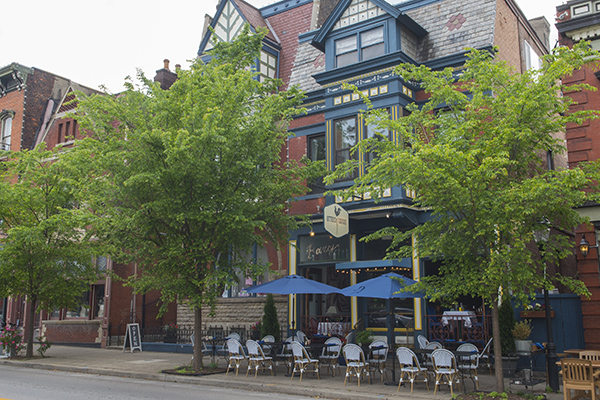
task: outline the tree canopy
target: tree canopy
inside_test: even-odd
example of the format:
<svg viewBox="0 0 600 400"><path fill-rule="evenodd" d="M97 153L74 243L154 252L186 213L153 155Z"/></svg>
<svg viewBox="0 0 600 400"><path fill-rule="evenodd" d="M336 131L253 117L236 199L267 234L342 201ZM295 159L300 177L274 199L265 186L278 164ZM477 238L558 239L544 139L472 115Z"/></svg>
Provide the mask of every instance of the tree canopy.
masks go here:
<svg viewBox="0 0 600 400"><path fill-rule="evenodd" d="M253 276L263 272L268 265L249 258L253 245L281 244L300 220L287 214L288 201L305 192L304 182L318 167L286 160L283 151L287 137L287 121L298 112L302 94L293 87L286 92L278 91L281 81L268 79L261 82L254 67L265 31L249 35L247 27L244 33L232 43L218 43L211 52L211 62L195 61L189 70L178 70L178 80L167 91L139 74L139 86L128 84L128 90L116 96L79 97L78 118L81 129L89 134L69 156L74 164L83 166L89 178L84 185L92 208L97 216L93 226L96 235L112 245L114 257L122 261L139 262L142 271L129 282L138 290L160 289L164 304L177 300L188 302L195 311L195 337L200 337L202 305L211 306L226 286L239 281L238 275ZM200 340L195 341L195 368L201 368Z"/></svg>
<svg viewBox="0 0 600 400"><path fill-rule="evenodd" d="M364 152L374 152L378 155L346 195L368 192L376 196L383 187L402 186L415 191L414 206L431 212L428 222L404 231L388 228L371 235L371 239L391 234L395 236L387 257L410 257L413 252L441 263L439 275L422 277L420 286L431 300L454 299L461 295L483 297L492 308L495 338L497 335L497 310L500 293L511 294L523 302L541 288L551 289L558 280L579 294L588 293L583 283L573 278L543 274L545 263L553 263L573 253L573 239L560 232L568 232L584 221L573 207L598 198L595 183L600 177L598 163L580 164L578 168L549 170L546 155L555 156L565 154L565 142L560 135L568 122L579 123L598 116L598 112L571 109L572 99L560 95L565 88L560 79L586 63L597 61L598 55L583 44L572 49L558 48L544 58L540 69L517 73L505 62L497 60L492 52L471 50L463 68L434 71L424 66L405 64L395 70L404 81L417 83L430 98L424 105L412 104L408 107L410 114L393 122L382 110L370 110L367 122L399 132L399 143L372 139L359 143ZM551 234L540 259L535 244L535 233L550 229ZM359 166L361 159L346 163L329 177L329 181ZM568 86L568 91L593 90L588 85ZM397 249L410 237L415 238L414 244ZM499 341L495 341L496 354L500 354Z"/></svg>
<svg viewBox="0 0 600 400"><path fill-rule="evenodd" d="M28 315L32 318L26 325L25 339L27 343L27 357L33 356L33 318L37 308L66 307L75 307L81 296L98 277L93 261L98 243L83 229L89 222L88 213L79 201L74 177L58 159L58 151L47 151L43 144L33 150L5 154L8 159L2 163L0 182L0 229L2 248L0 252L0 296L24 296L29 302Z"/></svg>

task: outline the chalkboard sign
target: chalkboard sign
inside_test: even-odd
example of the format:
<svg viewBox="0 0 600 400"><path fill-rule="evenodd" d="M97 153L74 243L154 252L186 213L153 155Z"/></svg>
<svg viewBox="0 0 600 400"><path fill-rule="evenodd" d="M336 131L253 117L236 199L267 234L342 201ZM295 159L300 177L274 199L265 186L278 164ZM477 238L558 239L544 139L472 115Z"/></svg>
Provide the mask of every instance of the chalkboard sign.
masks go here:
<svg viewBox="0 0 600 400"><path fill-rule="evenodd" d="M140 330L138 322L133 324L128 324L126 330L126 334L123 349L123 353L128 345L129 345L132 353L136 349L142 351L141 340Z"/></svg>

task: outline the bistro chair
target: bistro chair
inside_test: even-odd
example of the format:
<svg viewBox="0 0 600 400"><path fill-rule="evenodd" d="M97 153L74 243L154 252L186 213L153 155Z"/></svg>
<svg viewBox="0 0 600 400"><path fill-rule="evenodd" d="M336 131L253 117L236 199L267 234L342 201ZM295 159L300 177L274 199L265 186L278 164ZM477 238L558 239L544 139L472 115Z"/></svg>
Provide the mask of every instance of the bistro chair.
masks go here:
<svg viewBox="0 0 600 400"><path fill-rule="evenodd" d="M332 376L336 377L335 376L336 367L339 371L339 365L338 361L342 347L342 342L340 338L336 337L331 337L325 341L325 346L322 350L322 353L319 359L321 366L325 366L327 370L331 370Z"/></svg>
<svg viewBox="0 0 600 400"><path fill-rule="evenodd" d="M293 356L292 349L291 345L294 340L294 337L288 337L283 343L281 348L281 352L276 356L276 366L278 366L280 360L284 364L288 372L291 373L293 366Z"/></svg>
<svg viewBox="0 0 600 400"><path fill-rule="evenodd" d="M304 345L307 343L307 339L306 335L303 331L299 330L296 333L296 338L295 340Z"/></svg>
<svg viewBox="0 0 600 400"><path fill-rule="evenodd" d="M596 390L597 388L600 389L600 381L599 379L600 371L594 373L592 362L593 361L573 358L560 359L561 367L561 372L563 379L564 400L571 400L571 390L575 390L573 399L577 399L585 396L595 400L600 397ZM586 396L586 391L590 392Z"/></svg>
<svg viewBox="0 0 600 400"><path fill-rule="evenodd" d="M443 348L442 344L438 342L434 341L433 342L429 342L424 348L426 350L434 350ZM426 367L431 369L433 368L433 364L431 360L431 353L423 353L423 357L424 363Z"/></svg>
<svg viewBox="0 0 600 400"><path fill-rule="evenodd" d="M238 340L234 339L228 339L227 342L227 350L229 355L228 368L227 366L226 376L231 368L235 367L236 371L236 377L238 374L239 368L242 362L247 360L244 350L242 346Z"/></svg>
<svg viewBox="0 0 600 400"><path fill-rule="evenodd" d="M371 381L368 365L365 360L364 352L361 347L355 344L346 344L343 348L343 352L346 365L346 374L344 384L345 385L349 377L356 376L358 381L358 386L360 386L361 374L369 377L369 384Z"/></svg>
<svg viewBox="0 0 600 400"><path fill-rule="evenodd" d="M493 337L488 340L488 341L483 349L479 355L479 359L483 361L480 362L485 363L485 364L488 368L491 375L492 371L491 356L490 354L491 344L493 340Z"/></svg>
<svg viewBox="0 0 600 400"><path fill-rule="evenodd" d="M439 385L442 384L445 378L450 387L451 395L453 395L453 384L455 381L460 391L460 383L459 372L454 354L450 351L446 349L441 348L434 350L431 354L431 358L433 365L433 369L435 376L435 385L434 394L436 393Z"/></svg>
<svg viewBox="0 0 600 400"><path fill-rule="evenodd" d="M238 343L241 339L241 337L239 333L235 332L231 332L227 337L226 339L234 339L238 341Z"/></svg>
<svg viewBox="0 0 600 400"><path fill-rule="evenodd" d="M420 349L424 349L425 347L429 342L429 341L425 336L420 334L420 335L417 336L417 339L419 346Z"/></svg>
<svg viewBox="0 0 600 400"><path fill-rule="evenodd" d="M470 343L465 343L458 346L457 351L471 352L473 354L469 356L460 356L461 360L458 366L463 372L463 374L468 371L471 378L475 383L477 391L479 389L479 385L477 372L479 365L479 349L474 344Z"/></svg>
<svg viewBox="0 0 600 400"><path fill-rule="evenodd" d="M370 349L369 366L372 370L377 370L380 374L382 383L384 379L384 374L387 380L387 375L386 362L388 354L388 349L387 342L383 340L374 340L369 346Z"/></svg>
<svg viewBox="0 0 600 400"><path fill-rule="evenodd" d="M293 379L295 372L298 371L300 372L300 382L302 381L302 377L305 370L309 371L308 368L312 366L317 375L318 379L320 379L319 372L319 360L310 358L306 349L302 344L294 340L291 344L294 361L294 367L291 375L291 379Z"/></svg>
<svg viewBox="0 0 600 400"><path fill-rule="evenodd" d="M354 332L349 332L349 333L345 335L345 340L344 338L345 344L349 344L352 343L354 335Z"/></svg>
<svg viewBox="0 0 600 400"><path fill-rule="evenodd" d="M272 357L267 357L264 353L262 347L256 341L248 339L246 345L248 352L248 367L246 375L247 376L249 371L253 368L255 368L255 379L259 369L263 368L263 370L268 368L273 376L273 362Z"/></svg>
<svg viewBox="0 0 600 400"><path fill-rule="evenodd" d="M396 356L400 366L401 373L397 392L399 390L405 376L410 381L411 387L411 393L413 393L413 384L416 378L420 375L424 377L423 382L427 384L427 389L429 392L428 377L428 373L427 369L420 366L417 356L411 349L405 347L401 347L396 350Z"/></svg>
<svg viewBox="0 0 600 400"><path fill-rule="evenodd" d="M579 358L582 359L592 361L600 361L600 351L596 350L584 350L586 351L581 351L579 354Z"/></svg>
<svg viewBox="0 0 600 400"><path fill-rule="evenodd" d="M262 344L261 346L266 353L272 356L273 347L267 343L274 343L275 339L273 335L265 335L261 340Z"/></svg>

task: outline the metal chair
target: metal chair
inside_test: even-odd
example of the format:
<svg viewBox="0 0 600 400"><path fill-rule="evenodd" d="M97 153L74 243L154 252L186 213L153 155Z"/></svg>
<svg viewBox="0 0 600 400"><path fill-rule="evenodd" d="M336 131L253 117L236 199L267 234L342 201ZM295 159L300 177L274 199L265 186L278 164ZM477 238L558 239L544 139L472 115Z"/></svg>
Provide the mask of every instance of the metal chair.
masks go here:
<svg viewBox="0 0 600 400"><path fill-rule="evenodd" d="M229 355L228 368L227 366L226 376L228 373L230 368L235 367L236 369L236 376L238 375L239 369L242 362L247 360L244 350L242 346L238 340L234 339L228 339L227 342L227 350Z"/></svg>
<svg viewBox="0 0 600 400"><path fill-rule="evenodd" d="M327 370L331 370L332 376L336 377L335 376L336 367L339 371L339 365L338 361L342 347L342 341L337 337L331 337L325 341L325 346L319 359L321 366L326 366Z"/></svg>
<svg viewBox="0 0 600 400"><path fill-rule="evenodd" d="M264 353L261 346L256 341L252 340L247 340L246 345L248 352L248 367L246 377L253 366L255 369L255 379L260 368L264 369L268 368L273 376L273 362L272 357L267 357Z"/></svg>
<svg viewBox="0 0 600 400"><path fill-rule="evenodd" d="M401 373L397 392L399 390L405 376L407 377L411 384L411 393L413 393L413 384L416 378L420 375L424 376L423 381L427 385L427 389L429 392L428 377L428 373L427 369L420 366L417 356L411 349L405 347L401 347L396 350L396 356L400 366Z"/></svg>
<svg viewBox="0 0 600 400"><path fill-rule="evenodd" d="M353 344L346 344L343 348L344 357L346 364L346 374L344 384L345 385L349 377L356 376L358 381L358 386L360 386L361 374L369 377L369 384L371 381L368 365L365 360L364 352L360 346Z"/></svg>
<svg viewBox="0 0 600 400"><path fill-rule="evenodd" d="M272 351L273 351L273 347L266 343L274 343L275 339L273 335L265 335L261 340L263 343L261 347L271 356L273 356Z"/></svg>
<svg viewBox="0 0 600 400"><path fill-rule="evenodd" d="M560 359L561 367L561 372L563 379L564 400L571 400L571 390L575 390L573 399L577 399L583 397L589 397L593 400L596 400L599 396L595 389L600 389L600 371L594 373L592 362L593 361L573 358ZM587 396L586 391L590 391Z"/></svg>
<svg viewBox="0 0 600 400"><path fill-rule="evenodd" d="M295 335L297 339L296 340L300 343L304 345L305 343L306 345L306 339L307 341L306 335L303 331L299 330L298 330Z"/></svg>
<svg viewBox="0 0 600 400"><path fill-rule="evenodd" d="M455 350L459 351L470 352L473 354L469 356L461 356L461 361L458 366L463 372L463 374L468 371L471 378L475 383L477 391L479 388L479 384L477 372L479 365L479 349L474 344L466 343L461 345Z"/></svg>
<svg viewBox="0 0 600 400"><path fill-rule="evenodd" d="M424 349L429 350L434 350L438 349L443 348L442 344L438 342L434 341L433 342L429 342L424 348ZM424 353L423 356L423 360L426 367L431 369L433 368L433 364L431 360L430 354Z"/></svg>
<svg viewBox="0 0 600 400"><path fill-rule="evenodd" d="M369 363L369 367L373 370L377 370L380 374L382 383L384 379L384 374L387 380L387 375L386 362L388 354L388 349L387 342L383 340L374 340L369 346L371 355L368 361Z"/></svg>
<svg viewBox="0 0 600 400"><path fill-rule="evenodd" d="M493 340L493 337L489 339L487 343L483 349L479 354L479 359L483 361L488 368L490 372L491 375L492 371L492 368L490 352L491 344Z"/></svg>
<svg viewBox="0 0 600 400"><path fill-rule="evenodd" d="M312 366L317 375L318 379L320 379L319 372L319 360L310 358L306 349L302 344L294 340L291 344L294 361L294 366L291 378L292 380L297 369L300 373L300 382L302 381L302 377L305 370Z"/></svg>
<svg viewBox="0 0 600 400"><path fill-rule="evenodd" d="M431 358L433 365L433 369L435 376L435 385L434 394L436 393L439 385L443 383L444 378L445 378L450 387L451 395L453 395L453 383L456 382L459 390L460 390L460 383L459 372L454 354L446 349L441 348L434 350L431 354Z"/></svg>

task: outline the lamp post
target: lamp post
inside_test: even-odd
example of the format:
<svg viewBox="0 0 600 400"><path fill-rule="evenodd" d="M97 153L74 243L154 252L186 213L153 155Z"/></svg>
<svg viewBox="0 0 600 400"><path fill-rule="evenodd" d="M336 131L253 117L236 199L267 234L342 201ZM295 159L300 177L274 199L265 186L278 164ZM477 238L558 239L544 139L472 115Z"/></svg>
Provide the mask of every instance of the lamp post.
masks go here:
<svg viewBox="0 0 600 400"><path fill-rule="evenodd" d="M559 391L559 380L558 367L556 363L558 358L556 352L556 345L553 339L552 323L549 296L548 290L544 288L545 315L547 334L546 354L547 374L547 381L548 385L555 393ZM541 252L544 246L548 244L550 233L550 229L549 227L540 231L536 231L534 234L534 239L537 244ZM544 278L546 275L546 267L544 264Z"/></svg>

